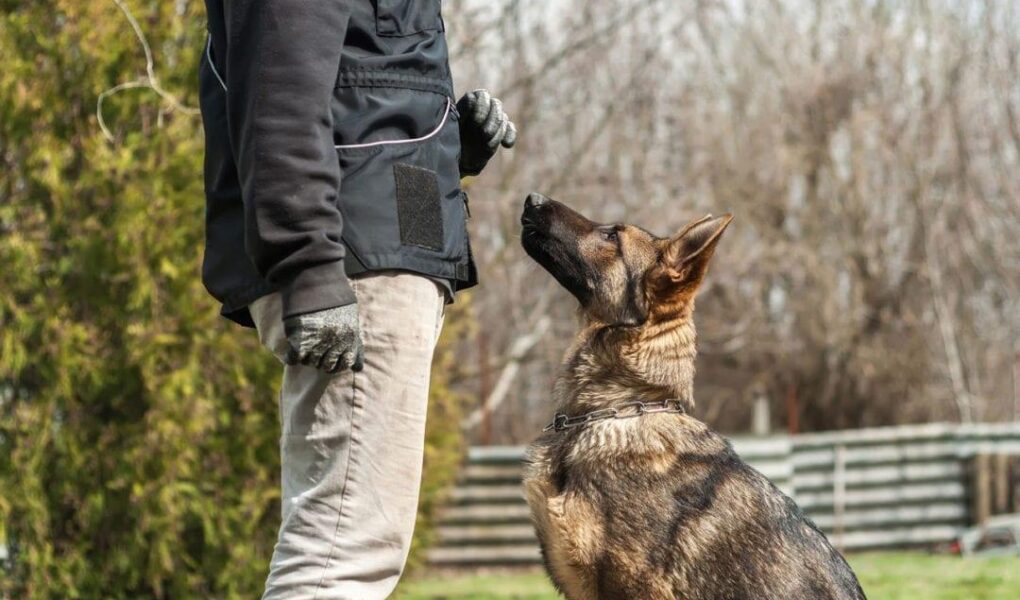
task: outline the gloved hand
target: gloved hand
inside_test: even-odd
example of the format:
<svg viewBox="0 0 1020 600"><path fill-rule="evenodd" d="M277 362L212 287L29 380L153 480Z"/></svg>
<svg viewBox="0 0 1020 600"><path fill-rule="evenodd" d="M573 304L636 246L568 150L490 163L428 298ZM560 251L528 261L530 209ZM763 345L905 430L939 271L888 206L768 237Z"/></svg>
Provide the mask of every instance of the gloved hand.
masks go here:
<svg viewBox="0 0 1020 600"><path fill-rule="evenodd" d="M352 304L288 318L284 320L284 331L290 346L286 359L287 364L295 365L300 364L314 367L333 374L349 367L355 372L363 370L364 350L360 334L359 312L357 303Z"/></svg>
<svg viewBox="0 0 1020 600"><path fill-rule="evenodd" d="M488 91L481 89L465 94L457 103L457 110L460 115L459 125L461 145L461 154L459 166L461 176L478 175L501 145L509 149L515 144L517 135L516 128L504 111L500 100L491 96Z"/></svg>

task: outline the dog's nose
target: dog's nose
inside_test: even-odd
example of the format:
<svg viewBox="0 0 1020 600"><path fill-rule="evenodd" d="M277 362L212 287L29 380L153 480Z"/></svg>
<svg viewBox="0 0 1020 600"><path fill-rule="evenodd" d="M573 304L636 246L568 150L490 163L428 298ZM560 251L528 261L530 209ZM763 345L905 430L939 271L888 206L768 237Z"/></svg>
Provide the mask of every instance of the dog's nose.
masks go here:
<svg viewBox="0 0 1020 600"><path fill-rule="evenodd" d="M549 202L549 199L542 195L538 193L532 193L527 196L525 203L525 208L539 208L548 202Z"/></svg>

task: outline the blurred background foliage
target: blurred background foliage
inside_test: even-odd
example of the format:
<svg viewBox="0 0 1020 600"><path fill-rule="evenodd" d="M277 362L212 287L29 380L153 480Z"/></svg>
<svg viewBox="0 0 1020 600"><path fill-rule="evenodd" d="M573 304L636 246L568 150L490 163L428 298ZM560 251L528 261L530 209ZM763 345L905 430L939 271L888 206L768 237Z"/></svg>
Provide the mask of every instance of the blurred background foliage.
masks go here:
<svg viewBox="0 0 1020 600"><path fill-rule="evenodd" d="M747 431L758 406L771 429L814 431L941 421L1020 421L1020 202L1020 2L972 0L679 0L444 0L444 16L454 52L457 82L487 87L501 98L521 132L518 144L480 177L473 191L473 250L484 278L472 306L483 326L463 359L473 370L465 381L491 416L471 434L476 442L525 443L550 418L549 385L573 333L575 302L521 253L519 241L521 199L532 190L560 200L601 222L630 222L667 236L698 215L731 212L736 216L715 258L696 310L699 349L695 415L727 434Z"/></svg>
<svg viewBox="0 0 1020 600"><path fill-rule="evenodd" d="M0 4L0 242L0 540L10 555L0 567L0 597L21 598L252 598L260 594L279 521L277 388L281 370L251 332L225 322L199 280L203 244L202 131L196 112L197 66L205 39L205 13L201 2L41 0ZM423 507L432 508L459 461L458 402L439 379L434 392L428 458ZM103 113L113 140L104 138L96 114L98 96L121 83L128 86L105 99ZM151 48L157 94L146 74L146 48L131 28L130 12ZM457 316L449 316L447 337L458 334ZM440 349L437 360L450 362L449 353Z"/></svg>

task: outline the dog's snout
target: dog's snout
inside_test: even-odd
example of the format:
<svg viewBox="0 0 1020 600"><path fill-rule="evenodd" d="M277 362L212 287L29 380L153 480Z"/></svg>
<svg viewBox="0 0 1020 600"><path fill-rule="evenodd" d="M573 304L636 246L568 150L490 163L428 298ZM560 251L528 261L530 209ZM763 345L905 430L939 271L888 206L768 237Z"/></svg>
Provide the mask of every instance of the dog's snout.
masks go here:
<svg viewBox="0 0 1020 600"><path fill-rule="evenodd" d="M536 227L540 224L548 222L549 210L553 203L550 199L538 193L531 193L526 197L523 211L521 217L521 223L526 227Z"/></svg>
<svg viewBox="0 0 1020 600"><path fill-rule="evenodd" d="M540 208L544 205L549 202L549 199L538 193L530 193L525 200L525 209L535 209Z"/></svg>

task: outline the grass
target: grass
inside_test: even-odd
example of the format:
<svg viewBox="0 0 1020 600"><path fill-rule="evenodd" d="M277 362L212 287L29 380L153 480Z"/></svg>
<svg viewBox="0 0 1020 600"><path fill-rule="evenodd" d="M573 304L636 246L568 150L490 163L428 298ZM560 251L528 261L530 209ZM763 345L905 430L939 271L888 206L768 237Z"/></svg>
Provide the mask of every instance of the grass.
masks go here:
<svg viewBox="0 0 1020 600"><path fill-rule="evenodd" d="M860 579L864 590L872 600L911 600L916 599L939 600L1015 600L1020 597L1020 557L963 558L952 556L900 553L902 554L873 553L848 557Z"/></svg>
<svg viewBox="0 0 1020 600"><path fill-rule="evenodd" d="M873 553L849 556L849 560L860 579L865 592L870 600L1016 600L1020 597L1020 557L966 558L915 553ZM399 600L553 600L559 598L540 571L513 573L424 578L406 585Z"/></svg>

